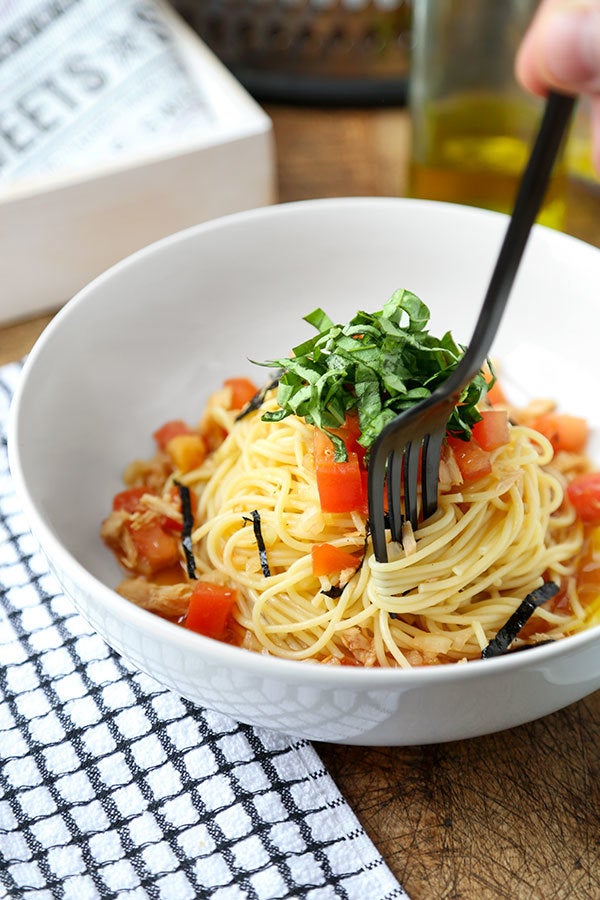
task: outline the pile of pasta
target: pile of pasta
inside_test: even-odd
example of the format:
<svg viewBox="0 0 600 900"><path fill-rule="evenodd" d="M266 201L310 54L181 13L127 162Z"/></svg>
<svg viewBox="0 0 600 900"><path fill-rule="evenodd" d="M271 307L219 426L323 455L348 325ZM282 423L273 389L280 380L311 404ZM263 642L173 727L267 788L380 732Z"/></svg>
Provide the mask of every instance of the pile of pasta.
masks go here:
<svg viewBox="0 0 600 900"><path fill-rule="evenodd" d="M478 657L530 592L549 580L560 586L558 598L537 608L519 638L524 643L558 639L583 628L587 614L577 591L577 568L584 546L584 528L564 494L569 478L589 466L585 458L566 453L558 460L549 439L525 424L511 424L509 442L492 452L492 472L472 483L441 482L438 511L401 544L389 544L389 562L380 564L371 553L366 509L343 513L323 513L317 487L313 446L314 427L292 415L279 422L263 421L264 410L276 408L274 393L267 393L261 405L240 417L226 389L213 394L201 425L222 437L198 465L185 472L168 465L160 452L152 464L133 464L126 477L128 485L152 485L155 497L150 504L181 522L180 493L173 486L186 487L197 502L190 537L195 580L229 587L236 595L225 639L230 643L279 657L330 664L405 667L467 661ZM176 621L184 621L191 584L182 557L180 582L172 585L140 574L133 567L119 590L130 599ZM349 553L349 565L333 575L314 575L314 547L329 545Z"/></svg>

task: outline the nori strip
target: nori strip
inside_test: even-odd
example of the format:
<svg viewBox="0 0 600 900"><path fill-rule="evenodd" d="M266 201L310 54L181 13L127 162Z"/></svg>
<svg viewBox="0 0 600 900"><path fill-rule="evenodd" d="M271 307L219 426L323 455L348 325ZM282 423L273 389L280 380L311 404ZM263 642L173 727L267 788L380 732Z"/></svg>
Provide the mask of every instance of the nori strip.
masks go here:
<svg viewBox="0 0 600 900"><path fill-rule="evenodd" d="M253 411L259 409L263 402L267 393L272 389L278 385L280 378L280 373L269 382L269 383L259 390L238 414L235 419L236 422L240 420Z"/></svg>
<svg viewBox="0 0 600 900"><path fill-rule="evenodd" d="M191 507L191 500L190 491L188 487L178 482L174 482L179 492L181 503L183 521L182 534L181 539L185 557L188 576L191 579L197 580L195 561L193 553L192 539L192 535L194 524L194 518Z"/></svg>
<svg viewBox="0 0 600 900"><path fill-rule="evenodd" d="M536 608L557 594L560 586L553 582L547 582L528 594L517 609L495 636L482 651L481 655L482 659L488 659L505 653L514 639L530 618Z"/></svg>
<svg viewBox="0 0 600 900"><path fill-rule="evenodd" d="M252 515L253 527L258 548L261 567L264 577L270 577L271 573L267 557L266 549L262 533L260 513L256 510L253 510L251 514ZM242 516L244 521L251 521L247 516Z"/></svg>

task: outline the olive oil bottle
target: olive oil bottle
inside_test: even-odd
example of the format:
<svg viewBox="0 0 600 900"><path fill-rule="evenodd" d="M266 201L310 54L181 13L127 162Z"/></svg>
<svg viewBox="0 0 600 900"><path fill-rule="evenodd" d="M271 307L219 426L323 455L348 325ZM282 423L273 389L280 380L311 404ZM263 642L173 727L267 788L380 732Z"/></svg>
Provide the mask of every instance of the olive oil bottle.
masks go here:
<svg viewBox="0 0 600 900"><path fill-rule="evenodd" d="M525 98L507 98L494 94L466 93L458 97L430 103L422 114L427 126L419 142L414 141L409 173L409 189L411 196L472 205L508 213L512 211L520 177L530 152L532 131L537 127L538 109ZM565 221L566 167L563 158L556 167L538 218L539 223L560 229Z"/></svg>
<svg viewBox="0 0 600 900"><path fill-rule="evenodd" d="M565 152L566 165L569 177L588 189L591 194L600 197L600 175L593 165L592 138L590 122L591 117L590 102L588 98L582 96L578 103L573 124Z"/></svg>
<svg viewBox="0 0 600 900"><path fill-rule="evenodd" d="M514 62L519 45L538 4L538 0L418 0L414 3L410 87L412 142L409 176L409 191L412 196L484 207L507 213L512 211L520 177L524 169L541 118L543 102L527 94L515 81ZM562 156L556 167L538 221L556 228L562 228L566 209L566 169Z"/></svg>

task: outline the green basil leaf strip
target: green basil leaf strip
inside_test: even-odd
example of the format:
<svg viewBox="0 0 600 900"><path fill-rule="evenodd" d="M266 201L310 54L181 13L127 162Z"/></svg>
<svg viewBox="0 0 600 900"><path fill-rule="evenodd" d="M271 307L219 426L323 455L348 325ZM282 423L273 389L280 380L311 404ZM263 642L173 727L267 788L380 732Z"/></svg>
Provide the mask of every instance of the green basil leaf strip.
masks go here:
<svg viewBox="0 0 600 900"><path fill-rule="evenodd" d="M412 292L402 289L394 292L381 310L371 313L360 311L345 325L335 324L320 306L303 318L318 333L294 348L291 356L257 364L282 369L277 392L277 410L264 413L262 419L273 423L293 414L328 432L334 443L336 461L347 459L347 451L341 439L331 431L344 425L347 415L358 411L361 434L360 442L368 451L382 429L397 415L427 397L454 371L465 351L448 331L439 339L428 332L430 313L428 307ZM462 393L459 403L450 417L448 431L468 441L473 426L481 417L477 407L489 389L483 374L479 373Z"/></svg>
<svg viewBox="0 0 600 900"><path fill-rule="evenodd" d="M327 332L334 327L334 323L321 308L317 308L311 313L304 317L304 321L312 325L320 332Z"/></svg>

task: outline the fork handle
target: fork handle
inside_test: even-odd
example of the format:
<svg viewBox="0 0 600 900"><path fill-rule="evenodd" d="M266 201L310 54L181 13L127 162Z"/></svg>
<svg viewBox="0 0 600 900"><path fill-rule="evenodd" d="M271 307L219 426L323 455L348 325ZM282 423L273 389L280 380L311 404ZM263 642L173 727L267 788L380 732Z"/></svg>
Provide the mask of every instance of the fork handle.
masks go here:
<svg viewBox="0 0 600 900"><path fill-rule="evenodd" d="M444 386L451 390L460 390L474 378L487 356L500 322L531 230L543 200L554 164L574 107L575 98L550 91L537 137L521 181L514 208L471 341L460 365L451 375Z"/></svg>

